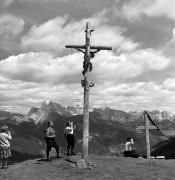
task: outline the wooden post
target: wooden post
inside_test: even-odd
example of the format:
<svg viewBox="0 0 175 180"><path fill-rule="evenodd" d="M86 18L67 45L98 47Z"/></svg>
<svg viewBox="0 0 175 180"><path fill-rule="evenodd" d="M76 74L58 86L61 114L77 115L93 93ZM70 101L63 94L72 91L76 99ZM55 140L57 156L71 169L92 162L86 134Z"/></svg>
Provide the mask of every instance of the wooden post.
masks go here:
<svg viewBox="0 0 175 180"><path fill-rule="evenodd" d="M139 126L135 129L138 130L145 130L146 146L146 155L148 160L152 159L151 158L150 141L149 130L152 129L156 130L160 130L158 126L154 123L150 116L147 112L148 111L144 111L143 113L143 117L145 125L146 126ZM149 123L150 121L152 125L149 125Z"/></svg>
<svg viewBox="0 0 175 180"><path fill-rule="evenodd" d="M146 143L146 149L147 155L147 159L150 160L150 143L149 130L149 122L147 116L146 118L146 114L144 114L145 129Z"/></svg>
<svg viewBox="0 0 175 180"><path fill-rule="evenodd" d="M83 138L82 153L82 157L85 161L88 157L88 153L89 135L89 99L90 87L94 86L89 82L88 76L90 68L90 60L93 56L94 58L95 53L99 52L101 50L112 50L112 47L100 46L91 46L90 41L91 32L95 31L90 28L90 25L87 21L86 25L85 36L85 45L66 45L66 48L73 48L83 53L84 55L84 61L88 66L87 71L85 68L83 72L84 78L82 85L84 88L84 98L83 107L84 105L83 112ZM90 56L93 55L92 57Z"/></svg>
<svg viewBox="0 0 175 180"><path fill-rule="evenodd" d="M89 94L90 88L88 82L88 75L89 71L86 71L84 75L84 101L83 118L83 141L82 154L82 158L86 160L88 156L88 150L89 134ZM85 48L84 61L89 61L90 57L90 32L89 23L86 23L85 38Z"/></svg>

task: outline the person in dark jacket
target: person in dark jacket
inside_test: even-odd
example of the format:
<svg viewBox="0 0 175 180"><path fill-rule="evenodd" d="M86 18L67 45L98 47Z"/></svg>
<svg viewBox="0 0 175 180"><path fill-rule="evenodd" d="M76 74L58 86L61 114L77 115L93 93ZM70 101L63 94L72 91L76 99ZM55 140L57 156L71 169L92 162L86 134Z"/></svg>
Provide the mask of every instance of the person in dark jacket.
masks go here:
<svg viewBox="0 0 175 180"><path fill-rule="evenodd" d="M47 145L46 153L47 157L47 160L51 160L49 155L49 151L50 152L52 148L55 148L57 154L57 158L60 158L59 153L59 146L56 141L56 135L55 131L53 127L53 123L54 122L50 121L48 123L48 128L44 131L46 143Z"/></svg>

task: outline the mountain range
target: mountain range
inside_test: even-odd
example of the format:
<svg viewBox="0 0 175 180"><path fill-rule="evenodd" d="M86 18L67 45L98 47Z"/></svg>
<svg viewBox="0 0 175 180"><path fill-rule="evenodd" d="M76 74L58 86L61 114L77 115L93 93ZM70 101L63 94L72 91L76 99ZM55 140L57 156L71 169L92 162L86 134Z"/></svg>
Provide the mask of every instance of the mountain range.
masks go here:
<svg viewBox="0 0 175 180"><path fill-rule="evenodd" d="M32 121L36 124L41 124L45 121L49 121L49 119L52 119L52 114L56 113L61 115L64 116L69 117L80 114L83 114L83 107L79 106L63 106L55 102L49 101L43 101L40 106L41 107L32 107L26 115L18 113L13 113L5 111L0 111L0 120L6 119L8 118L15 121L15 122L20 123L24 121ZM119 110L114 109L107 107L103 107L105 108L95 108L90 111L92 112L96 112L100 115L102 119L105 119L109 121L115 121L123 123L133 122L137 121L141 121L143 111L132 111L126 112ZM148 111L148 112L151 116L157 123L162 124L162 128L168 124L174 123L175 121L175 114L167 111L154 110L152 111ZM162 123L160 123L164 121L167 123Z"/></svg>
<svg viewBox="0 0 175 180"><path fill-rule="evenodd" d="M16 113L12 113L4 111L0 111L0 126L4 124L8 125L10 127L13 137L12 146L12 150L23 155L20 157L27 157L31 158L36 156L40 154L45 148L45 143L43 137L43 132L47 125L47 121L53 121L61 151L64 153L66 148L66 142L63 134L66 122L70 120L74 122L77 127L75 132L76 140L76 151L79 152L81 151L82 143L82 127L83 122L82 107L78 106L74 107L69 106L65 107L57 103L49 101L45 101L38 107L32 107L26 115ZM90 132L89 137L89 152L93 154L113 154L121 156L124 149L124 144L127 137L132 137L135 141L135 145L137 150L141 155L145 155L145 136L143 132L136 131L136 126L143 124L142 112L126 112L105 107L106 108L94 108L90 114L90 124L89 128ZM172 130L174 126L174 115L160 111L152 111L154 112L149 112L159 127L164 130ZM154 130L151 130L150 139L151 139L152 151L158 154L158 155L162 155L161 146L161 142L167 141L169 139L164 136L162 132L158 132ZM160 117L161 114L162 119L158 120L154 117ZM159 142L159 146L155 145ZM156 148L160 150L156 152Z"/></svg>

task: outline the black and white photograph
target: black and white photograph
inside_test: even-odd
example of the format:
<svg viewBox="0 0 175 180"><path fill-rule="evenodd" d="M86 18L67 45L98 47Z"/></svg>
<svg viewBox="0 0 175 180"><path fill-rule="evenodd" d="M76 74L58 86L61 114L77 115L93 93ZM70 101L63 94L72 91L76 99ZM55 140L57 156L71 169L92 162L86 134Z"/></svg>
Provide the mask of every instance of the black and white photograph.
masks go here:
<svg viewBox="0 0 175 180"><path fill-rule="evenodd" d="M175 180L175 0L0 0L0 144L0 179L5 180Z"/></svg>

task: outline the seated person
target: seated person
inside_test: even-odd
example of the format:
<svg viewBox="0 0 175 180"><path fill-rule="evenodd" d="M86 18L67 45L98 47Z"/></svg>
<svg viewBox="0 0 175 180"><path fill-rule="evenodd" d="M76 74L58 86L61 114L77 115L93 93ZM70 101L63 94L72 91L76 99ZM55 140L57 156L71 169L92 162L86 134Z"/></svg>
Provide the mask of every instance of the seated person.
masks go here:
<svg viewBox="0 0 175 180"><path fill-rule="evenodd" d="M128 137L126 143L125 142L125 147L124 156L127 157L131 157L138 158L139 156L136 151L136 150L132 148L134 144L133 138L132 140L130 137Z"/></svg>

